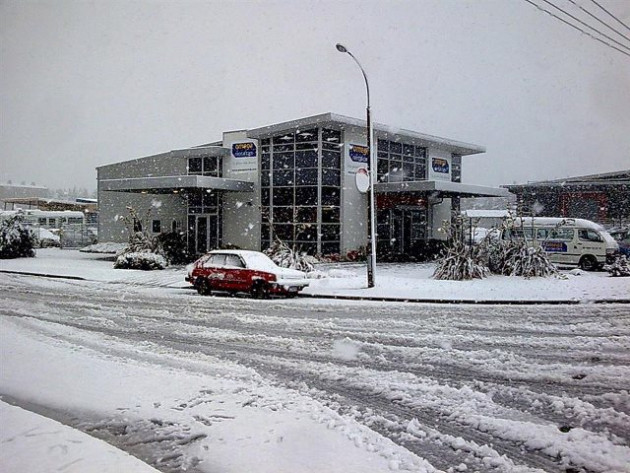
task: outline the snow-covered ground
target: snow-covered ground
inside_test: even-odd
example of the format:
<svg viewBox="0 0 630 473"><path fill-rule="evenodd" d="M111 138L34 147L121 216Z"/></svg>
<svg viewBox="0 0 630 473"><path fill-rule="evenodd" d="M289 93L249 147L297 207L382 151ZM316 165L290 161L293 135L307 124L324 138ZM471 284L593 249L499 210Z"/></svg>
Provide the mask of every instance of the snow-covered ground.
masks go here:
<svg viewBox="0 0 630 473"><path fill-rule="evenodd" d="M0 471L41 472L129 471L250 472L381 472L386 471L629 472L630 458L630 307L625 304L514 306L442 305L303 299L265 301L225 297L203 297L184 287L182 267L154 272L115 270L101 256L48 248L34 258L0 262L0 269L81 277L88 280L51 279L0 272ZM509 290L514 297L536 298L544 283L536 291L523 279L500 278L488 286L475 286L476 281L450 285L429 279L430 265L384 265L372 295L435 298L442 293L453 299L502 299ZM567 300L628 297L628 278L608 278L604 272L543 281ZM322 267L336 278L314 281L308 291L366 295L363 266Z"/></svg>
<svg viewBox="0 0 630 473"><path fill-rule="evenodd" d="M377 264L376 275L376 287L370 289L366 288L366 270L364 264L322 265L319 270L330 277L313 280L302 293L312 295L385 298L400 299L487 301L575 301L586 302L600 300L630 299L630 278L612 278L605 272L585 272L577 269L563 271L561 277L537 278L508 277L493 275L483 280L461 281L439 281L431 278L434 268L432 264L382 264ZM9 270L78 277L96 281L118 282L187 288L188 284L184 281L185 269L181 267L172 267L165 270L148 272L132 270L114 270L110 256L53 248L37 250L37 258L31 258L0 261L0 270Z"/></svg>

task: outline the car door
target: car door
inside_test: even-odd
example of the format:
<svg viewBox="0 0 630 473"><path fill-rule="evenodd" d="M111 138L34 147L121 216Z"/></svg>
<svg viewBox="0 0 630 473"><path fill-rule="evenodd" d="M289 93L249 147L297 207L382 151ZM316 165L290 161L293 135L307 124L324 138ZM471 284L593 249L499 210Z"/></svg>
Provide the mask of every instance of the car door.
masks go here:
<svg viewBox="0 0 630 473"><path fill-rule="evenodd" d="M225 275L225 254L212 254L207 261L203 264L204 274L211 284L212 288L222 290L226 290Z"/></svg>
<svg viewBox="0 0 630 473"><path fill-rule="evenodd" d="M249 291L251 284L251 279L248 271L245 266L245 264L241 257L235 254L227 254L225 261L225 271L226 275L225 279L226 283L230 288L230 290L237 291Z"/></svg>

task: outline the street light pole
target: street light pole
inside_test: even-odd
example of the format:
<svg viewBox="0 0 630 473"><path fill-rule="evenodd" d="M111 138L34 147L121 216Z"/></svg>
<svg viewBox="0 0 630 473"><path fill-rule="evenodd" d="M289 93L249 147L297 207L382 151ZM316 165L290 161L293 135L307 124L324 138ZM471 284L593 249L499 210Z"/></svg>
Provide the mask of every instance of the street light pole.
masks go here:
<svg viewBox="0 0 630 473"><path fill-rule="evenodd" d="M367 166L368 170L369 185L367 206L368 220L367 263L367 283L369 289L375 286L376 252L376 235L375 212L374 185L374 181L373 170L377 170L374 164L373 137L373 128L370 109L370 98L369 85L366 73L361 65L354 55L344 46L338 43L335 48L340 52L348 54L356 63L362 72L366 86L367 104L366 110L367 114L367 136L368 158Z"/></svg>

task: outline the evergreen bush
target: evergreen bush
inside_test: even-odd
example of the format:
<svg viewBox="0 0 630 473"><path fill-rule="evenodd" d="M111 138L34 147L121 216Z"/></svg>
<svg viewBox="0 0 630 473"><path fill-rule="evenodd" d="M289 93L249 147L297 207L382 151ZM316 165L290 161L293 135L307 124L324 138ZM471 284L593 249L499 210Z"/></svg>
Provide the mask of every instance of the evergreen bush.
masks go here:
<svg viewBox="0 0 630 473"><path fill-rule="evenodd" d="M490 273L483 259L482 247L466 244L463 232L463 226L460 218L454 226L447 222L440 230L448 235L448 239L442 252L437 261L436 268L433 275L433 279L446 280L459 280L482 279Z"/></svg>
<svg viewBox="0 0 630 473"><path fill-rule="evenodd" d="M314 266L318 261L318 259L304 252L300 252L294 248L289 247L286 243L278 239L264 252L280 267L295 269L306 272L310 272L314 270Z"/></svg>
<svg viewBox="0 0 630 473"><path fill-rule="evenodd" d="M167 266L167 262L165 258L158 254L147 252L127 252L118 256L114 264L114 268L119 269L155 270L162 270Z"/></svg>
<svg viewBox="0 0 630 473"><path fill-rule="evenodd" d="M0 222L0 259L6 259L26 257L34 257L35 253L34 248L37 242L36 236L23 224L23 215L17 214Z"/></svg>
<svg viewBox="0 0 630 473"><path fill-rule="evenodd" d="M612 264L604 266L604 269L613 277L630 277L630 260L624 255L620 255L622 254L616 256Z"/></svg>
<svg viewBox="0 0 630 473"><path fill-rule="evenodd" d="M160 234L156 239L157 252L165 257L169 264L178 265L186 264L191 262L195 259L189 253L187 247L187 243L184 235L179 232L171 232L169 233Z"/></svg>
<svg viewBox="0 0 630 473"><path fill-rule="evenodd" d="M483 262L478 248L466 244L460 240L454 239L447 244L441 256L438 258L436 268L433 275L433 279L444 280L460 280L482 279L489 275L490 271Z"/></svg>

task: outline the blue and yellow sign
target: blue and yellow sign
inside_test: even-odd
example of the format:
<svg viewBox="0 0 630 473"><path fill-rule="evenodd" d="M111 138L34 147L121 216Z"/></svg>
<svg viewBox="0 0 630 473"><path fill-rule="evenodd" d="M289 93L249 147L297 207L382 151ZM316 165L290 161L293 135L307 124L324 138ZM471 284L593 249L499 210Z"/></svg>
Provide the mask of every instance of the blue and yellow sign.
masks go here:
<svg viewBox="0 0 630 473"><path fill-rule="evenodd" d="M369 149L367 146L351 144L350 146L349 153L350 159L355 162L362 163L368 163L369 159Z"/></svg>
<svg viewBox="0 0 630 473"><path fill-rule="evenodd" d="M256 157L257 153L257 149L255 143L251 142L245 142L241 143L232 143L232 155L236 158L252 157Z"/></svg>
<svg viewBox="0 0 630 473"><path fill-rule="evenodd" d="M567 246L565 242L559 241L546 241L541 244L543 248L546 252L555 253L567 253Z"/></svg>
<svg viewBox="0 0 630 473"><path fill-rule="evenodd" d="M434 172L448 174L449 172L449 164L447 160L442 158L434 158L436 157L432 158L432 168Z"/></svg>

